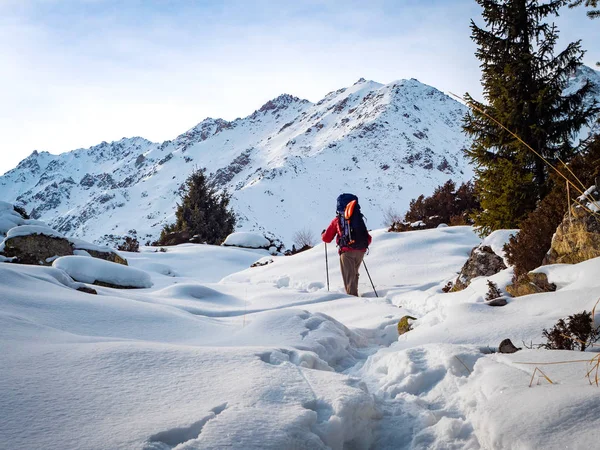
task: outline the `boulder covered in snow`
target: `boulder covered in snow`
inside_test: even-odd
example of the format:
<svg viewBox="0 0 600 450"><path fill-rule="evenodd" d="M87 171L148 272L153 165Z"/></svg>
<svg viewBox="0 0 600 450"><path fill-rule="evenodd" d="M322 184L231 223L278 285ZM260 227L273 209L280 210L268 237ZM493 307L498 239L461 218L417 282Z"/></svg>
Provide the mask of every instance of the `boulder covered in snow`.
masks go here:
<svg viewBox="0 0 600 450"><path fill-rule="evenodd" d="M505 288L508 293L514 297L518 297L533 294L556 291L557 287L554 283L550 283L546 274L542 273L531 272L523 276L519 277L518 282L514 284L509 285Z"/></svg>
<svg viewBox="0 0 600 450"><path fill-rule="evenodd" d="M80 282L102 286L121 289L148 288L153 286L150 275L145 271L100 259L74 255L70 256L60 257L53 262L52 266L62 270L75 280Z"/></svg>
<svg viewBox="0 0 600 450"><path fill-rule="evenodd" d="M75 238L69 238L69 240L73 245L75 250L73 254L85 255L86 252L89 256L124 265L128 265L128 261L117 252L111 248L106 246L100 246Z"/></svg>
<svg viewBox="0 0 600 450"><path fill-rule="evenodd" d="M231 246L244 248L259 249L264 249L268 250L272 245L271 241L264 236L260 234L251 232L236 232L229 235L225 240L222 245L225 246Z"/></svg>
<svg viewBox="0 0 600 450"><path fill-rule="evenodd" d="M98 246L76 238L68 238L40 221L29 219L10 203L0 201L0 239L4 237L0 244L0 262L10 262L34 265L51 265L55 259L62 256L81 255L102 259L120 264L127 265L127 261L115 251L108 247Z"/></svg>
<svg viewBox="0 0 600 450"><path fill-rule="evenodd" d="M73 255L74 248L70 241L61 234L48 227L37 225L22 225L9 229L5 238L0 245L0 253L7 258L12 258L12 262L24 264L41 265L51 265L53 260L60 256Z"/></svg>
<svg viewBox="0 0 600 450"><path fill-rule="evenodd" d="M476 247L472 250L469 258L462 268L452 290L454 292L460 291L466 288L474 278L483 276L488 277L494 275L502 270L506 269L503 258L495 253L489 245L483 245Z"/></svg>
<svg viewBox="0 0 600 450"><path fill-rule="evenodd" d="M599 190L592 186L585 195L579 198L579 203L572 207L570 213L566 214L553 237L550 250L543 261L543 265L560 263L575 264L600 256L600 222L597 211L600 200Z"/></svg>
<svg viewBox="0 0 600 450"><path fill-rule="evenodd" d="M5 236L11 228L21 225L25 224L25 219L17 212L12 204L0 200L0 236Z"/></svg>

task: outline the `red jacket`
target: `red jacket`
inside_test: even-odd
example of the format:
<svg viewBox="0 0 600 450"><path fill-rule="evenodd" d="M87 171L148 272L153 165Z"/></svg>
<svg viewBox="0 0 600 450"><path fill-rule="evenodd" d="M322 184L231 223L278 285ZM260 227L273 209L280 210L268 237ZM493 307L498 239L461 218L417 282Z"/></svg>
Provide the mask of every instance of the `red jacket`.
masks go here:
<svg viewBox="0 0 600 450"><path fill-rule="evenodd" d="M322 235L322 242L331 243L335 236L337 244L339 244L339 240L342 233L340 222L338 217L335 217ZM343 247L339 249L339 253L351 251L357 251L366 252L367 249L358 249L347 247ZM368 234L368 242L370 246L372 239L371 234Z"/></svg>

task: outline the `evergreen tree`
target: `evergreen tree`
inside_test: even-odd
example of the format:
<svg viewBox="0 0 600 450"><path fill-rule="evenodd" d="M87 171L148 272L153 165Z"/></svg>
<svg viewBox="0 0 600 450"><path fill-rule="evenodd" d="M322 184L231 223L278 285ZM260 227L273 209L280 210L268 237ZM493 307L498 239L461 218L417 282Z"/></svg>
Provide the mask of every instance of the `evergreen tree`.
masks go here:
<svg viewBox="0 0 600 450"><path fill-rule="evenodd" d="M467 93L466 100L475 107L466 117L463 126L466 133L474 138L473 145L465 152L475 166L477 192L481 202L482 212L475 217L475 222L483 234L501 228L515 228L549 190L548 169L542 157L554 165L572 158L577 152L571 144L574 135L598 111L596 105L584 105L583 99L593 86L589 83L563 96L569 76L581 65L583 54L579 41L570 44L558 54L554 50L559 35L556 26L543 22L546 17L556 15L561 7L567 4L567 0L551 0L544 2L532 0L475 0L482 8L486 28L481 28L471 21L472 38L478 45L476 56L481 61L482 81L486 103L476 101ZM539 157L491 119L495 119L517 135L537 152Z"/></svg>
<svg viewBox="0 0 600 450"><path fill-rule="evenodd" d="M200 242L217 245L221 244L227 236L233 232L236 220L233 212L228 209L230 198L226 193L217 194L215 188L209 185L203 170L195 170L187 179L181 194L181 202L177 206L175 224L165 226L162 231L159 243L164 240L168 233L177 232L187 232L193 236L197 235Z"/></svg>

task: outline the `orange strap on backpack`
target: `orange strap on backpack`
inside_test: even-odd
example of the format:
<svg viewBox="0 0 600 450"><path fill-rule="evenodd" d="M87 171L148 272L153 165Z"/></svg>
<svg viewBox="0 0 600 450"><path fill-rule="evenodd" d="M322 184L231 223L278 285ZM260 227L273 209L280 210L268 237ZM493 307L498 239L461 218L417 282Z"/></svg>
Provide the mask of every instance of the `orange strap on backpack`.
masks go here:
<svg viewBox="0 0 600 450"><path fill-rule="evenodd" d="M352 200L352 201L348 203L345 209L345 213L344 215L346 220L348 220L350 219L352 215L357 202L356 200Z"/></svg>

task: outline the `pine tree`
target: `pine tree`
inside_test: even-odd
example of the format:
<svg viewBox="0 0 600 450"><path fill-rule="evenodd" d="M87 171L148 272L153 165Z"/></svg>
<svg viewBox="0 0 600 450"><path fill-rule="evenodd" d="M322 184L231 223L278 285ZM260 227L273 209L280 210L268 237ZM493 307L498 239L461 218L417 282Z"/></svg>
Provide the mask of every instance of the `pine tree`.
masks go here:
<svg viewBox="0 0 600 450"><path fill-rule="evenodd" d="M572 158L578 152L570 143L574 135L583 125L587 124L598 110L596 106L582 103L593 86L589 83L563 96L569 77L582 63L583 52L579 41L570 44L558 54L554 50L559 33L555 25L543 22L546 17L556 15L561 7L567 4L567 0L552 0L545 2L530 0L475 0L482 8L486 28L481 28L471 21L472 38L478 45L476 56L481 61L482 81L486 103L476 101L467 93L465 99L475 107L466 117L462 129L475 140L466 153L475 166L477 192L483 209L474 219L483 234L502 228L516 228L521 221L549 191L548 168L542 157L554 165ZM496 119L532 147L540 156L532 152L505 130L489 118Z"/></svg>
<svg viewBox="0 0 600 450"><path fill-rule="evenodd" d="M236 219L234 213L228 209L230 198L226 193L217 194L216 189L209 185L203 170L195 170L187 179L181 194L181 202L177 206L175 224L164 226L159 243L165 238L168 233L185 231L194 236L201 242L217 245L222 243L225 238L234 231Z"/></svg>

